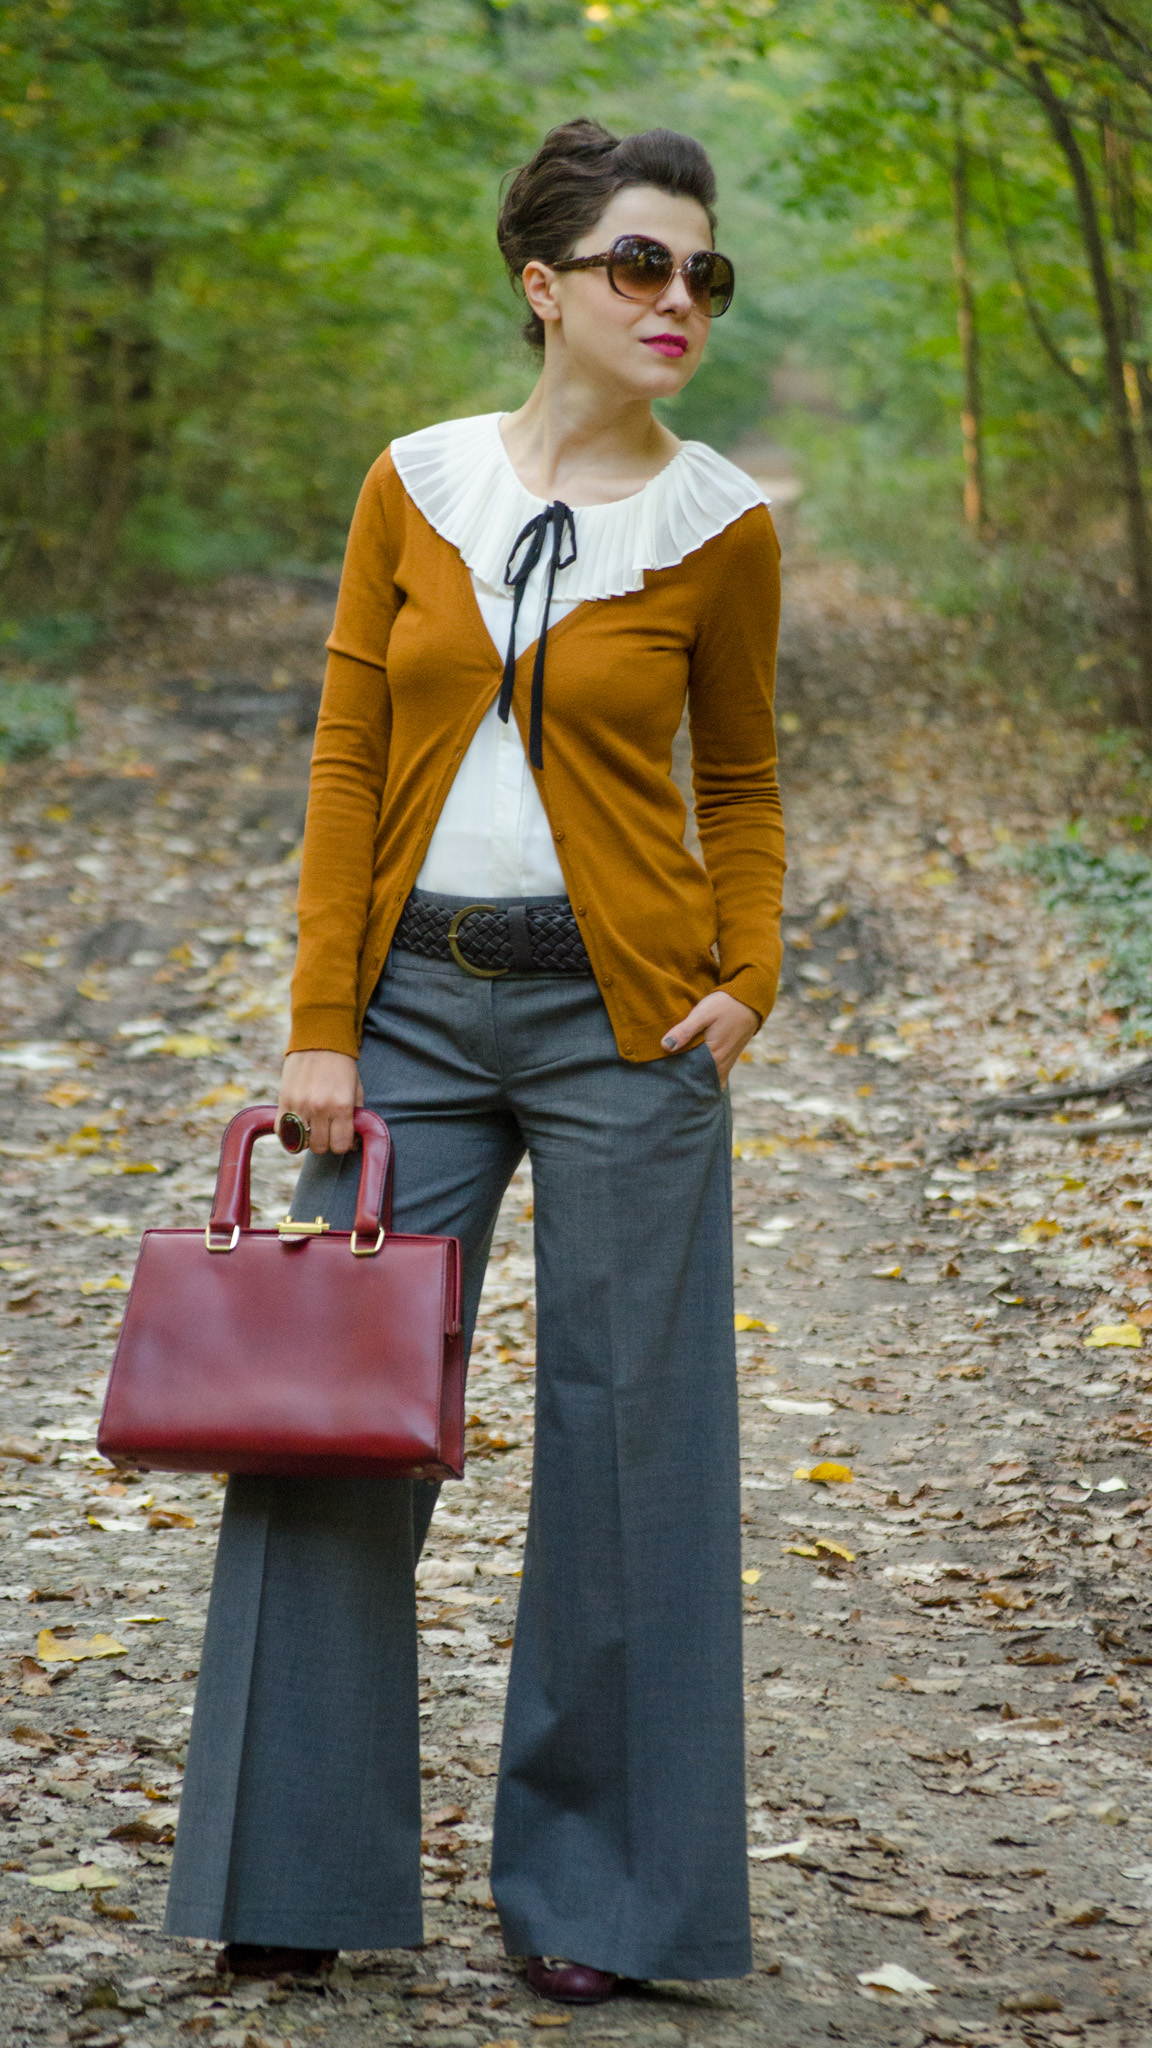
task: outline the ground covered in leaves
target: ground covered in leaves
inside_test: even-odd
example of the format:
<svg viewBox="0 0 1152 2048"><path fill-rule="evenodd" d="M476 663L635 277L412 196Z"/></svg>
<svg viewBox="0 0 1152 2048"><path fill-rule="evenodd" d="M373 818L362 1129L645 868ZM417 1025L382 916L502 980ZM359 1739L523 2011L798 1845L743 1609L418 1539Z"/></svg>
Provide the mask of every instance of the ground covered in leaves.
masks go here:
<svg viewBox="0 0 1152 2048"><path fill-rule="evenodd" d="M247 582L134 619L80 689L81 739L65 754L10 770L0 790L0 1177L4 1239L0 1268L0 2012L11 2038L32 2048L164 2048L192 2036L215 2048L379 2041L479 2048L566 2026L573 2040L637 2044L1035 2042L1135 2048L1148 2040L1152 1801L1149 1447L1152 1443L1152 1146L1144 1091L1056 1099L1033 1117L995 1109L994 1096L1099 1082L1139 1062L1101 998L1101 967L1045 912L1014 854L1076 808L1122 806L1125 793L1094 745L1019 696L1007 707L963 635L861 596L847 571L794 573L780 686L791 851L784 995L735 1078L738 1344L744 1409L749 1836L758 1968L741 1983L646 1986L588 2013L540 2007L500 1948L485 1875L493 1785L532 1451L533 1333L530 1179L517 1176L498 1232L472 1371L469 1476L445 1492L421 1574L427 1943L421 1952L347 1955L330 1983L220 1984L207 1944L163 1941L159 1929L221 1489L212 1478L122 1481L94 1452L96 1418L140 1228L206 1217L221 1126L234 1105L274 1095L291 960L294 877L328 589ZM260 1216L283 1214L295 1171L268 1145L255 1172Z"/></svg>

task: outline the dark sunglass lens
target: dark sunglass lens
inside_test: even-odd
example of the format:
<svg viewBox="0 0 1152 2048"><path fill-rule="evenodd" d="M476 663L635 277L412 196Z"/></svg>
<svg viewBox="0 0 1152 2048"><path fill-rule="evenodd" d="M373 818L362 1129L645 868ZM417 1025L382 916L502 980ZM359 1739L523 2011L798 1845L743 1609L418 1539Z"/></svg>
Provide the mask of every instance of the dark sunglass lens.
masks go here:
<svg viewBox="0 0 1152 2048"><path fill-rule="evenodd" d="M734 271L729 259L719 255L713 255L710 285L710 310L714 316L724 313L731 304L734 291Z"/></svg>
<svg viewBox="0 0 1152 2048"><path fill-rule="evenodd" d="M627 296L655 296L662 290L671 276L674 267L670 253L661 243L641 237L624 237L613 246L609 277L615 288Z"/></svg>
<svg viewBox="0 0 1152 2048"><path fill-rule="evenodd" d="M714 288L714 257L710 251L698 251L687 260L683 272L686 284L694 301L699 306L709 309Z"/></svg>

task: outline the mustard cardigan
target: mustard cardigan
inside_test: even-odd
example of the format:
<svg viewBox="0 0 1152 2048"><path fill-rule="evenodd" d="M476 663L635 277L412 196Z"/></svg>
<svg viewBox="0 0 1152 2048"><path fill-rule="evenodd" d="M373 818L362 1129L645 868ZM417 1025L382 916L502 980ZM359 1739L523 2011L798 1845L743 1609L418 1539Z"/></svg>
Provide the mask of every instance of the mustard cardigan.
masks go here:
<svg viewBox="0 0 1152 2048"><path fill-rule="evenodd" d="M643 590L582 604L549 628L542 770L534 772L570 897L623 1058L635 1062L664 1057L661 1038L707 991L723 988L765 1018L773 1004L779 970L784 844L772 709L779 598L779 548L767 508L754 506L671 568L646 572ZM457 550L435 531L406 492L387 450L369 471L352 520L314 748L299 893L299 949L293 982L290 1050L327 1049L357 1056L364 1014L454 775L501 682L501 661L477 608L468 570ZM672 748L687 698L702 866L684 847L686 808L672 777ZM520 652L513 708L526 747L532 646Z"/></svg>

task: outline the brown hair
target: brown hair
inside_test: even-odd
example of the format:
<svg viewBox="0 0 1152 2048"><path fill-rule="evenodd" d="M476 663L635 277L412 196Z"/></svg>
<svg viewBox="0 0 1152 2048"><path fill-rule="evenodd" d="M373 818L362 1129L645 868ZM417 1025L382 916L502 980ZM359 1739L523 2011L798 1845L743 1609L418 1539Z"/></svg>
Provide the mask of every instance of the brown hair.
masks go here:
<svg viewBox="0 0 1152 2048"><path fill-rule="evenodd" d="M708 155L697 140L663 127L618 139L599 123L582 117L551 129L530 161L514 173L503 196L496 235L512 281L518 285L525 264L534 259L550 264L568 257L578 239L595 226L615 192L630 186L651 185L666 193L697 200L715 233L716 178ZM539 316L531 311L522 331L532 347L543 349L545 328Z"/></svg>

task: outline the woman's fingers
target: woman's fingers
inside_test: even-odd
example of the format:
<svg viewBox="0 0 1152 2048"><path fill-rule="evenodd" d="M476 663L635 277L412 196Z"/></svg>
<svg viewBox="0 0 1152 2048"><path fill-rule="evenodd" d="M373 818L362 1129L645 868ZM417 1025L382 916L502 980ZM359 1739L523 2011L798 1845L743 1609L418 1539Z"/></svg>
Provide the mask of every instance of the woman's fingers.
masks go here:
<svg viewBox="0 0 1152 2048"><path fill-rule="evenodd" d="M319 1050L291 1054L285 1059L277 1114L292 1110L301 1118L308 1131L308 1150L319 1156L331 1150L340 1153L350 1151L354 1142L353 1109L364 1101L356 1061L347 1055Z"/></svg>
<svg viewBox="0 0 1152 2048"><path fill-rule="evenodd" d="M721 1083L726 1085L730 1071L741 1053L759 1028L761 1020L758 1013L725 991L717 990L704 998L663 1037L662 1044L670 1051L681 1051L701 1034L716 1064Z"/></svg>
<svg viewBox="0 0 1152 2048"><path fill-rule="evenodd" d="M679 1051L685 1047L707 1027L711 1014L708 1006L710 999L706 998L694 1006L687 1016L665 1034L662 1043L666 1050Z"/></svg>
<svg viewBox="0 0 1152 2048"><path fill-rule="evenodd" d="M327 1149L337 1154L344 1154L351 1150L355 1141L355 1134L352 1107L341 1109L329 1118Z"/></svg>

